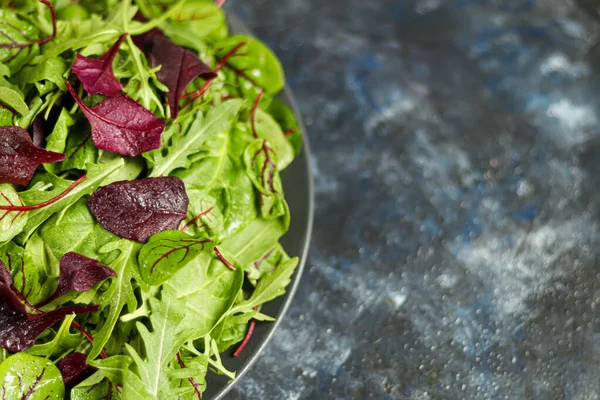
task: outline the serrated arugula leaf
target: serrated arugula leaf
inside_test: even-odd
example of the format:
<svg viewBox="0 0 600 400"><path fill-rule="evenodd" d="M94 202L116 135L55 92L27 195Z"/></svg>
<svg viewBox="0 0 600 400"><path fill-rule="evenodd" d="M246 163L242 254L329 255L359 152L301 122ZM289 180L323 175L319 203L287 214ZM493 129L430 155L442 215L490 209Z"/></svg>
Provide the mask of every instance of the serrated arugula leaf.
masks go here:
<svg viewBox="0 0 600 400"><path fill-rule="evenodd" d="M189 158L200 153L202 156L202 151L209 141L218 135L228 131L230 129L232 120L236 117L242 105L241 100L232 100L225 102L211 110L205 116L198 114L187 131L178 135L173 134L167 139L166 146L166 155L163 155L163 148L150 152L148 157L152 170L150 174L151 177L165 176L177 169L189 167L194 160Z"/></svg>
<svg viewBox="0 0 600 400"><path fill-rule="evenodd" d="M109 243L100 249L100 253L109 258L112 252L119 252L119 256L111 262L105 262L117 274L116 278L111 279L109 288L97 299L96 304L100 306L102 312L105 316L99 329L93 333L95 339L87 359L92 360L98 356L110 338L114 330L120 315L126 305L129 311L134 311L137 307L138 303L134 294L132 281L140 276L139 274L136 262L141 245L136 242L123 239ZM101 260L105 261L104 257Z"/></svg>
<svg viewBox="0 0 600 400"><path fill-rule="evenodd" d="M260 280L256 288L249 299L242 302L231 309L228 315L234 315L238 313L245 313L252 312L253 309L282 295L285 293L285 289L289 284L292 276L299 261L298 258L293 258L281 263L272 271L264 275Z"/></svg>
<svg viewBox="0 0 600 400"><path fill-rule="evenodd" d="M186 316L178 306L178 304L172 296L166 296L161 300L152 298L149 302L152 311L150 317L151 331L139 321L136 325L144 344L146 356L142 356L129 343L125 345L135 364L137 374L140 379L131 381L127 379L125 383L125 391L132 390L139 393L139 389L128 389L128 386L139 387L141 381L144 395L155 399L164 398L170 389L168 373L169 365L175 358L178 351L188 339L189 333L180 325Z"/></svg>
<svg viewBox="0 0 600 400"><path fill-rule="evenodd" d="M28 66L24 67L15 78L15 82L21 85L29 83L31 84L45 81L49 81L57 85L62 91L66 91L66 88L64 75L68 68L65 62L60 58L46 58L40 65Z"/></svg>
<svg viewBox="0 0 600 400"><path fill-rule="evenodd" d="M79 334L73 334L69 332L71 325L75 318L75 315L68 315L61 324L58 330L54 333L54 337L50 341L40 344L35 345L26 351L26 353L35 356L43 357L47 358L64 356L73 349L78 347L85 339Z"/></svg>

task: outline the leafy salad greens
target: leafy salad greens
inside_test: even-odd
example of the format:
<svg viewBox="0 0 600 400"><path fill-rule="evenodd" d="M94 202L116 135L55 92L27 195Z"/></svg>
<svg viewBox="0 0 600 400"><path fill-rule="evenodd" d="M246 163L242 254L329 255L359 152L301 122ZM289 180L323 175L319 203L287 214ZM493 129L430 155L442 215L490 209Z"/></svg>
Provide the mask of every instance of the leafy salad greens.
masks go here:
<svg viewBox="0 0 600 400"><path fill-rule="evenodd" d="M236 376L223 365L220 355L231 347L237 357L251 339L256 321L273 321L260 307L284 293L299 259L288 256L278 241L288 229L291 220L279 175L301 150L302 136L292 110L274 97L284 87L284 75L279 61L265 45L250 36L230 35L221 1L203 0L0 0L0 273L0 399L199 399L206 388L208 372Z"/></svg>

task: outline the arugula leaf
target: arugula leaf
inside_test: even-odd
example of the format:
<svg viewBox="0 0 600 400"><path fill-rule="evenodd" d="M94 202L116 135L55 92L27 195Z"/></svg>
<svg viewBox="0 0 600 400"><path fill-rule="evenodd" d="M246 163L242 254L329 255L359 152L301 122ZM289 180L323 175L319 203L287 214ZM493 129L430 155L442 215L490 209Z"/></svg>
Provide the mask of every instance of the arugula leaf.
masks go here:
<svg viewBox="0 0 600 400"><path fill-rule="evenodd" d="M153 298L149 301L152 311L150 318L152 332L143 324L139 322L136 325L146 349L146 357L144 358L130 345L126 343L125 345L135 364L139 381L126 379L124 391L126 394L132 384L139 386L140 380L143 385L146 398L149 394L153 398L167 398L169 388L168 367L175 357L178 351L188 339L186 332L181 328L181 324L184 320L185 315L171 296L166 296L161 300ZM135 388L135 392L140 391Z"/></svg>
<svg viewBox="0 0 600 400"><path fill-rule="evenodd" d="M70 327L76 316L73 314L66 317L65 318L51 340L44 343L37 344L25 351L27 354L46 358L56 357L60 357L69 352L73 349L78 347L84 340L80 334L73 334L69 332Z"/></svg>
<svg viewBox="0 0 600 400"><path fill-rule="evenodd" d="M24 353L20 353L7 358L0 366L0 394L3 399L8 395L12 398L16 398L32 400L61 400L64 398L65 390L60 371L54 366L52 362L46 359L32 356Z"/></svg>
<svg viewBox="0 0 600 400"><path fill-rule="evenodd" d="M166 156L161 149L149 153L148 157L149 163L152 168L150 175L152 177L167 175L179 168L186 168L190 166L192 162L191 157L202 151L206 143L218 135L230 129L231 123L239 111L242 105L241 100L233 100L225 102L211 110L204 117L199 113L187 131L179 135L171 135L166 144Z"/></svg>
<svg viewBox="0 0 600 400"><path fill-rule="evenodd" d="M117 274L117 278L113 279L108 288L97 300L100 310L105 316L100 328L93 332L94 340L92 347L88 355L88 360L90 361L96 358L108 341L115 328L115 326L122 311L126 305L130 311L137 309L137 300L134 294L132 281L140 276L139 274L136 262L141 245L136 242L123 239L109 243L100 249L100 253L108 256L116 250L119 254L115 260L107 264Z"/></svg>
<svg viewBox="0 0 600 400"><path fill-rule="evenodd" d="M253 309L282 295L285 293L285 289L289 284L292 276L299 261L298 258L292 258L282 263L272 271L264 275L260 280L256 288L250 298L233 307L228 313L228 315L234 315L238 313L250 313Z"/></svg>
<svg viewBox="0 0 600 400"><path fill-rule="evenodd" d="M40 65L28 66L24 67L19 74L15 77L15 81L21 85L29 83L37 83L46 80L56 84L62 91L66 91L66 88L64 75L68 68L65 62L60 58L47 58Z"/></svg>

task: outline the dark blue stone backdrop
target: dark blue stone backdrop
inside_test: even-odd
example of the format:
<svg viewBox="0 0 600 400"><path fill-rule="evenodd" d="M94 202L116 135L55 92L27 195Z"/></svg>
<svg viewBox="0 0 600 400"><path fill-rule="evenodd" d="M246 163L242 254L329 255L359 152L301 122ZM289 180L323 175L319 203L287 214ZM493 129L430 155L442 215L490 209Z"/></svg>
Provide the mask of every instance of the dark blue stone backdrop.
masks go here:
<svg viewBox="0 0 600 400"><path fill-rule="evenodd" d="M592 0L229 0L227 8L237 13L280 55L305 117L314 154L316 181L316 223L308 269L290 312L265 353L228 399L600 399L600 241L599 218L600 194L600 45L600 26Z"/></svg>

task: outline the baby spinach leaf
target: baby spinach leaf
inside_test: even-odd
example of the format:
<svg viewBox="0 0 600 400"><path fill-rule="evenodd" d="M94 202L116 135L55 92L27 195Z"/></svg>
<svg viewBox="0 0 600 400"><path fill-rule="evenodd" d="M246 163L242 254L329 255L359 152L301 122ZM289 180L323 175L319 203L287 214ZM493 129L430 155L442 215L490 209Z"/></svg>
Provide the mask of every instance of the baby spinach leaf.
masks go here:
<svg viewBox="0 0 600 400"><path fill-rule="evenodd" d="M6 399L49 400L63 400L65 393L65 389L60 372L50 360L21 353L10 356L0 366L0 392L1 398Z"/></svg>
<svg viewBox="0 0 600 400"><path fill-rule="evenodd" d="M302 132L294 113L286 104L276 98L274 98L266 111L279 123L284 135L292 146L294 150L294 156L297 156L301 151L303 140Z"/></svg>
<svg viewBox="0 0 600 400"><path fill-rule="evenodd" d="M184 313L187 318L179 324L191 332L191 338L195 339L200 338L212 331L222 316L226 314L233 305L241 289L244 278L243 270L239 269L232 271L224 266L218 258L212 255L201 255L177 273L165 285L163 290L164 295L176 298L178 302L178 310ZM198 307L198 303L204 306Z"/></svg>
<svg viewBox="0 0 600 400"><path fill-rule="evenodd" d="M159 178L148 178L140 180L116 182L101 188L92 195L87 203L91 211L105 229L123 238L145 242L154 234L166 230L176 229L187 214L188 199L183 182L177 177L161 177Z"/></svg>
<svg viewBox="0 0 600 400"><path fill-rule="evenodd" d="M73 73L77 76L82 83L84 88L88 94L101 94L105 96L112 97L119 95L124 86L115 78L112 67L113 60L120 46L126 38L127 34L123 34L117 41L104 55L99 58L92 58L86 57L78 53L76 60L72 68Z"/></svg>
<svg viewBox="0 0 600 400"><path fill-rule="evenodd" d="M281 171L287 167L294 160L294 149L286 137L280 126L271 115L259 108L258 108L255 115L254 126L258 137L267 140L277 156L277 169Z"/></svg>
<svg viewBox="0 0 600 400"><path fill-rule="evenodd" d="M169 230L158 233L152 236L146 244L142 248L140 252L139 259L140 273L145 282L149 285L159 285L167 281L178 271L196 258L197 255L202 252L211 252L212 248L210 239L202 236L194 237L180 231Z"/></svg>
<svg viewBox="0 0 600 400"><path fill-rule="evenodd" d="M114 152L119 154L136 156L148 151L160 148L161 144L160 138L165 128L165 122L124 94L116 97L107 98L98 105L90 108L79 98L71 85L67 83L67 87L75 100L82 109L92 128L91 134L97 148Z"/></svg>
<svg viewBox="0 0 600 400"><path fill-rule="evenodd" d="M211 1L197 0L192 0L186 2L175 16L161 25L167 36L180 45L199 50L202 45L202 41L207 42L212 42L216 40L224 39L228 33L228 28L225 13Z"/></svg>
<svg viewBox="0 0 600 400"><path fill-rule="evenodd" d="M46 163L59 162L64 160L64 155L48 151L35 145L27 131L19 127L16 126L12 127L0 127L0 182L5 182L20 185L27 185L31 180L38 166Z"/></svg>
<svg viewBox="0 0 600 400"><path fill-rule="evenodd" d="M285 80L283 70L279 61L269 48L259 41L251 37L243 35L234 35L216 43L216 53L217 57L221 58L234 48L242 43L247 43L235 56L229 59L225 68L234 73L237 81L237 85L244 96L254 101L258 94L263 91L269 95L273 95L279 92L284 86Z"/></svg>

